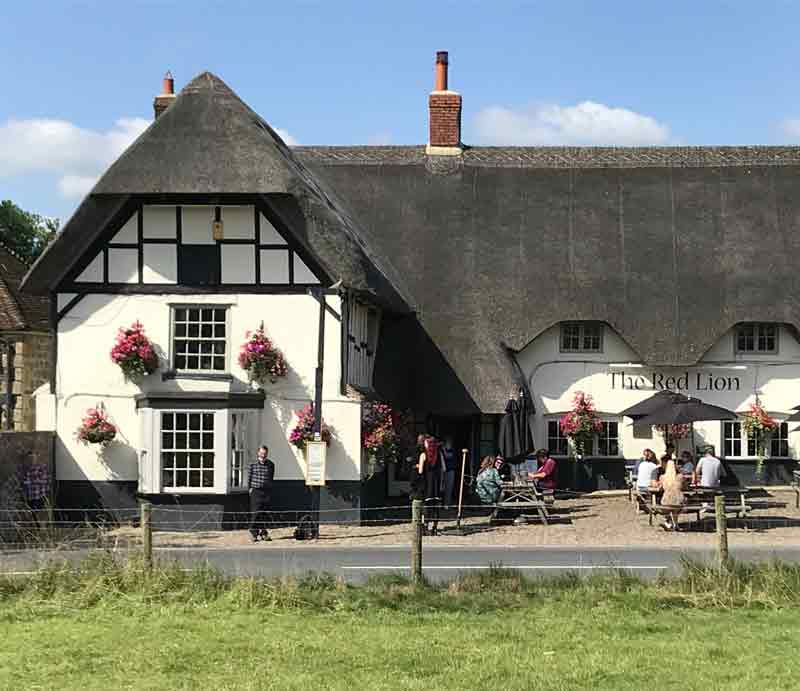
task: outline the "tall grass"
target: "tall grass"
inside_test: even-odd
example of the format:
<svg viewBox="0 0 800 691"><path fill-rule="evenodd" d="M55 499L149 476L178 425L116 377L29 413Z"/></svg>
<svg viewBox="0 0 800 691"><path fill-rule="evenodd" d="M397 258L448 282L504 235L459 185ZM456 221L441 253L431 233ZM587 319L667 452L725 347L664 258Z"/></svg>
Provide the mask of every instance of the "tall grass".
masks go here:
<svg viewBox="0 0 800 691"><path fill-rule="evenodd" d="M94 608L137 611L144 607L202 608L220 604L228 609L305 610L324 612L378 610L418 613L448 611L478 613L530 605L543 601L568 601L581 608L614 603L638 609L661 609L668 607L731 608L749 607L776 608L800 605L800 566L782 563L748 564L733 563L723 570L695 562L684 562L682 576L646 582L624 572L585 578L572 573L551 579L526 579L519 572L498 568L468 573L446 584L414 586L407 578L393 575L376 577L357 587L326 574L297 578L268 579L227 576L205 565L188 570L175 563L160 562L150 569L141 560L100 553L78 563L52 563L28 576L0 576L0 619L16 619L36 613L38 617Z"/></svg>

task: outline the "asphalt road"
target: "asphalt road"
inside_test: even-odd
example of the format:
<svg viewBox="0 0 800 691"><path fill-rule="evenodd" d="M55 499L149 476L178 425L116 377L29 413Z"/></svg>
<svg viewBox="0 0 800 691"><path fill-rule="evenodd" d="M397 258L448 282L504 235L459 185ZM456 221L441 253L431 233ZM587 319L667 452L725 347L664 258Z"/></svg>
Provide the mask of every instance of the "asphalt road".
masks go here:
<svg viewBox="0 0 800 691"><path fill-rule="evenodd" d="M461 573L493 567L518 570L530 577L549 576L571 572L586 574L624 570L645 578L654 578L662 574L678 574L684 557L700 560L714 559L713 551L705 549L663 549L648 547L571 548L557 547L529 548L494 546L488 547L426 546L423 555L423 567L426 578L432 581L448 581ZM389 546L362 548L305 546L285 549L272 546L254 545L240 548L199 549L195 548L155 548L155 558L165 560L176 560L190 567L204 562L232 575L273 577L325 572L355 582L363 581L372 574L409 573L410 554L408 546ZM31 572L46 559L81 559L88 553L84 549L71 552L20 551L3 553L0 557L0 572L17 573ZM740 561L768 561L774 559L800 563L800 546L775 548L731 548L731 556Z"/></svg>

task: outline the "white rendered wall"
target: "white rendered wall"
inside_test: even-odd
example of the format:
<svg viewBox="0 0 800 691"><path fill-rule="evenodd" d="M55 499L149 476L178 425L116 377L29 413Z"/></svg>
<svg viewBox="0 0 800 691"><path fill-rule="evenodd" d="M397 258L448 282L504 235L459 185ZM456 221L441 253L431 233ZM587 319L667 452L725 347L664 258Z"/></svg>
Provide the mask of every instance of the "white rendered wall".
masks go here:
<svg viewBox="0 0 800 691"><path fill-rule="evenodd" d="M140 392L154 393L169 391L249 391L245 373L238 366L236 358L246 331L256 329L263 320L266 332L285 355L290 372L285 379L267 387L260 442L270 446L270 456L276 463L276 479L303 479L300 452L287 441L295 422L294 413L313 399L316 361L319 304L308 295L203 295L189 299L182 295L130 296L86 295L60 322L58 337L57 388L55 412L58 441L56 448L57 473L60 480L137 480L141 416L137 414L133 397ZM170 303L230 305L228 350L229 370L235 381L161 380L161 371L168 368ZM325 363L323 390L323 418L335 434L328 453L328 480L360 480L360 403L340 395L340 322L328 311L326 316ZM110 353L118 327L127 327L137 320L142 322L149 337L162 349L162 369L145 379L140 386L125 382L120 369L110 361ZM73 436L86 410L102 402L119 428L120 443L100 454L96 447L77 444ZM326 302L337 313L341 313L341 300L331 295ZM37 405L45 406L50 393L40 389Z"/></svg>
<svg viewBox="0 0 800 691"><path fill-rule="evenodd" d="M547 446L547 421L558 418L570 409L575 392L582 391L591 394L602 418L619 421L621 454L627 458L638 458L646 447L659 453L663 448L662 436L656 433L650 438L635 438L631 419L619 417L618 412L651 396L659 389L668 387L740 413L745 413L758 396L762 405L778 420L785 420L800 403L800 345L791 331L783 327L779 328L779 353L775 355L734 355L733 330L725 334L695 367L666 368L642 366L636 353L610 327L604 326L603 353L560 353L560 325L556 325L538 336L516 356L532 391L536 408L534 437L538 446ZM714 421L695 423L696 443L711 443L721 453L722 423ZM796 425L789 424L790 455L800 457L800 433L792 431ZM690 449L691 443L687 440L677 446Z"/></svg>

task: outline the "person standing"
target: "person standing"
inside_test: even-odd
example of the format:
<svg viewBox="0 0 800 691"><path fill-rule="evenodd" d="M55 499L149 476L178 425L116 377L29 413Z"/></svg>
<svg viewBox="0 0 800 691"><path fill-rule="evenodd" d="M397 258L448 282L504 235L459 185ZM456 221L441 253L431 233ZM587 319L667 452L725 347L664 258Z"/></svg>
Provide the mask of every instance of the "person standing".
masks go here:
<svg viewBox="0 0 800 691"><path fill-rule="evenodd" d="M454 448L452 439L448 438L442 451L443 461L444 499L444 506L452 506L455 486L456 473L458 460L456 452Z"/></svg>
<svg viewBox="0 0 800 691"><path fill-rule="evenodd" d="M257 451L257 462L250 464L248 476L248 486L250 498L250 505L251 517L250 532L255 543L260 539L264 541L271 541L267 528L269 520L268 514L275 469L274 463L268 457L268 447L262 444Z"/></svg>
<svg viewBox="0 0 800 691"><path fill-rule="evenodd" d="M422 450L419 457L417 469L419 474L424 477L425 495L425 508L424 515L426 534L435 535L438 529L439 507L441 500L441 473L439 447L439 442L435 437L427 435L422 438Z"/></svg>

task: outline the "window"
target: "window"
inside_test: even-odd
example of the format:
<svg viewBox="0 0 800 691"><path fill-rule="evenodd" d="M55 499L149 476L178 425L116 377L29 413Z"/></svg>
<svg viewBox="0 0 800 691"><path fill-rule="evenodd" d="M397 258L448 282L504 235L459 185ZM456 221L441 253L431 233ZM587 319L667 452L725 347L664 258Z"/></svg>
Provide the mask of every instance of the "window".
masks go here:
<svg viewBox="0 0 800 691"><path fill-rule="evenodd" d="M234 488L243 488L246 482L245 467L247 460L256 457L249 445L250 436L249 431L252 413L244 412L232 412L231 417L230 431L231 437L231 453L230 486Z"/></svg>
<svg viewBox="0 0 800 691"><path fill-rule="evenodd" d="M777 353L778 349L778 328L775 324L755 323L741 324L736 327L736 335L735 340L737 353Z"/></svg>
<svg viewBox="0 0 800 691"><path fill-rule="evenodd" d="M756 457L758 453L758 437L749 437L744 435L741 422L735 421L724 421L723 426L723 451L725 457ZM788 439L788 423L782 422L771 437L769 445L766 450L767 454L772 458L790 457Z"/></svg>
<svg viewBox="0 0 800 691"><path fill-rule="evenodd" d="M215 372L226 372L226 325L227 309L223 307L189 306L182 306L173 308L173 331L172 335L173 367L176 371Z"/></svg>
<svg viewBox="0 0 800 691"><path fill-rule="evenodd" d="M553 455L560 456L568 456L568 439L562 435L558 420L549 420L548 425L547 442L549 452Z"/></svg>
<svg viewBox="0 0 800 691"><path fill-rule="evenodd" d="M784 422L779 424L777 428L771 437L769 453L771 457L789 457L788 432L788 423Z"/></svg>
<svg viewBox="0 0 800 691"><path fill-rule="evenodd" d="M742 457L742 433L741 422L735 421L723 421L723 455L726 457Z"/></svg>
<svg viewBox="0 0 800 691"><path fill-rule="evenodd" d="M161 415L161 456L162 484L164 489L201 488L213 488L215 468L214 437L214 413L205 411L191 412L183 412L163 411Z"/></svg>
<svg viewBox="0 0 800 691"><path fill-rule="evenodd" d="M603 421L601 430L598 435L598 456L619 456L619 446L618 423L609 421Z"/></svg>
<svg viewBox="0 0 800 691"><path fill-rule="evenodd" d="M602 352L602 342L603 324L594 322L573 322L561 324L561 352Z"/></svg>

